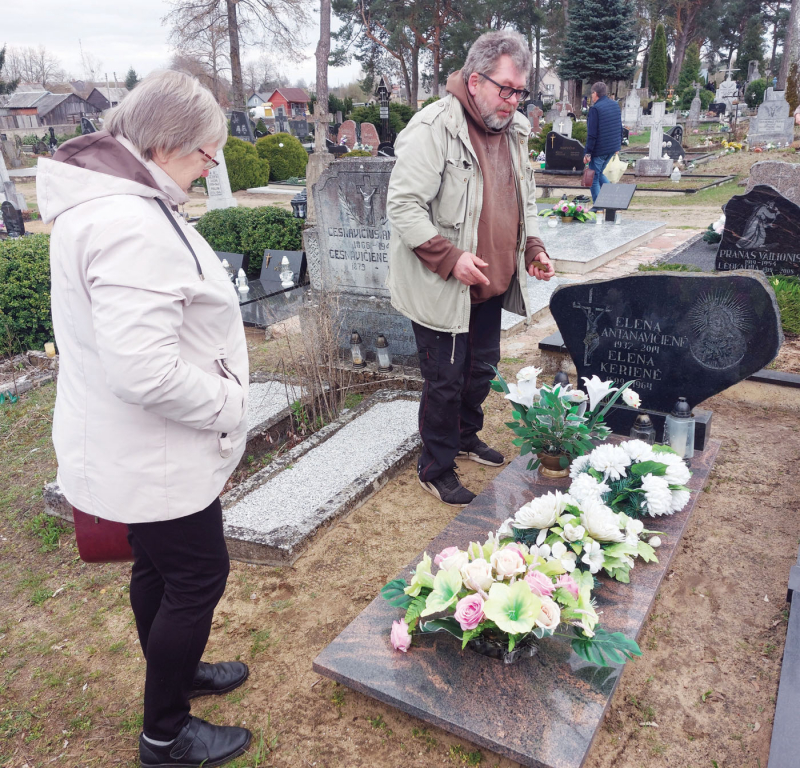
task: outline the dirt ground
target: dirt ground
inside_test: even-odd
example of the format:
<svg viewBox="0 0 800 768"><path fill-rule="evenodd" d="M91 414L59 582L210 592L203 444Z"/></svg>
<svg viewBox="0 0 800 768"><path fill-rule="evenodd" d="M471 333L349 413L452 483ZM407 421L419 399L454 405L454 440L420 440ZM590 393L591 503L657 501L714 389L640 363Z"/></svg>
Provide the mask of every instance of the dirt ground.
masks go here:
<svg viewBox="0 0 800 768"><path fill-rule="evenodd" d="M591 768L701 768L766 767L786 624L785 584L798 546L797 501L800 483L791 469L800 457L800 420L797 413L738 405L718 396L707 403L714 411L713 436L723 441L719 459L639 641L645 656L629 665L586 762ZM311 661L374 598L385 581L412 559L458 512L425 495L408 469L335 527L322 531L292 568L264 568L234 562L225 595L217 611L206 657L211 661L239 658L251 665L251 677L242 688L224 697L195 700L192 712L216 723L246 724L257 734L251 753L232 764L235 768L263 766L364 766L388 768L399 766L517 765L312 673ZM42 553L54 523L31 518L41 510L41 485L54 476L55 465L49 438L52 386L25 397L20 411L3 411L0 433L9 462L0 487L0 766L7 768L57 766L135 766L144 670L127 597L128 565L85 565L78 559L70 529L61 530L57 550ZM538 360L537 341L555 329L551 321L504 341L501 367L507 375ZM488 401L484 439L511 454L507 404L494 392ZM467 462L461 468L464 483L479 492L499 471Z"/></svg>

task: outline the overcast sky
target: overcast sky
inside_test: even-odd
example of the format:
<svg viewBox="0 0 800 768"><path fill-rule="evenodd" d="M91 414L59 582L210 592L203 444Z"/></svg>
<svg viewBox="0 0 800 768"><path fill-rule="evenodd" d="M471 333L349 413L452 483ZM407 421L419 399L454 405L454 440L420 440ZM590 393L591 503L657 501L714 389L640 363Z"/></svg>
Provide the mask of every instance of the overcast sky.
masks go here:
<svg viewBox="0 0 800 768"><path fill-rule="evenodd" d="M166 66L172 56L167 43L168 29L161 25L161 18L170 10L166 0L136 0L130 3L113 3L106 0L84 0L78 3L65 3L61 0L39 0L32 6L19 0L2 0L2 28L0 32L0 46L44 46L58 58L65 70L76 78L82 78L83 72L80 53L79 38L85 51L102 61L101 69L113 80L113 71L121 81L131 65L141 77L154 69ZM293 81L301 78L310 83L315 79L314 51L318 37L318 17L306 33L306 59L298 64L282 63L283 73ZM360 71L357 65L329 70L329 83L331 87L345 84L359 77ZM250 47L244 51L244 58L258 58L258 51Z"/></svg>

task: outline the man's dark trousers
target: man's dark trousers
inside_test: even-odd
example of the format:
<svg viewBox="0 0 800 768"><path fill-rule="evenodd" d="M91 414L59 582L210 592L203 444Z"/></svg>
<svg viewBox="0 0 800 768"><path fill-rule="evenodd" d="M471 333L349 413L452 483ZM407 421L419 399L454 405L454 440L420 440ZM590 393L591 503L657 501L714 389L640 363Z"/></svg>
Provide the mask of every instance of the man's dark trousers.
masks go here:
<svg viewBox="0 0 800 768"><path fill-rule="evenodd" d="M456 335L431 329L412 322L416 340L424 383L419 412L419 427L422 443L422 451L418 466L420 480L424 482L433 480L454 467L458 450L470 450L478 441L477 434L483 427L483 411L481 406L490 390L490 381L496 376L491 366L496 366L500 358L500 325L502 297L498 296L471 306L469 332Z"/></svg>

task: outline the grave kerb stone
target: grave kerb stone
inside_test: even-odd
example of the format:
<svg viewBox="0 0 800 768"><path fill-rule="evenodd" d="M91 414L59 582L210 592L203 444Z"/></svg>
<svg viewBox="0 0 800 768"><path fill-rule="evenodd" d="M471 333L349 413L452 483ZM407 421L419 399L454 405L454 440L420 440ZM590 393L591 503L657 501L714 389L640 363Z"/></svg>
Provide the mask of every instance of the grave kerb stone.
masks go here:
<svg viewBox="0 0 800 768"><path fill-rule="evenodd" d="M218 166L210 170L206 179L206 183L208 196L206 202L207 210L223 209L238 206L238 201L233 196L227 170L224 154L221 148L215 156Z"/></svg>

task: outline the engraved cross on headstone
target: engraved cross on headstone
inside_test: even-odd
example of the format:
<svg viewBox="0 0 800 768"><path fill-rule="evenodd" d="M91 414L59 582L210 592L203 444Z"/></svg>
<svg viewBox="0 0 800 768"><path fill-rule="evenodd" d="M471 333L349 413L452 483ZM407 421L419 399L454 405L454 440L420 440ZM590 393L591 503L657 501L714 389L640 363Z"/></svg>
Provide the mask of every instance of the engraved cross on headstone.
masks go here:
<svg viewBox="0 0 800 768"><path fill-rule="evenodd" d="M591 362L591 357L595 350L599 347L600 337L597 327L600 317L604 314L611 311L613 307L607 306L592 306L593 300L593 288L590 288L588 304L584 305L577 302L573 302L573 308L582 310L587 319L586 334L584 338L584 365L588 366Z"/></svg>

